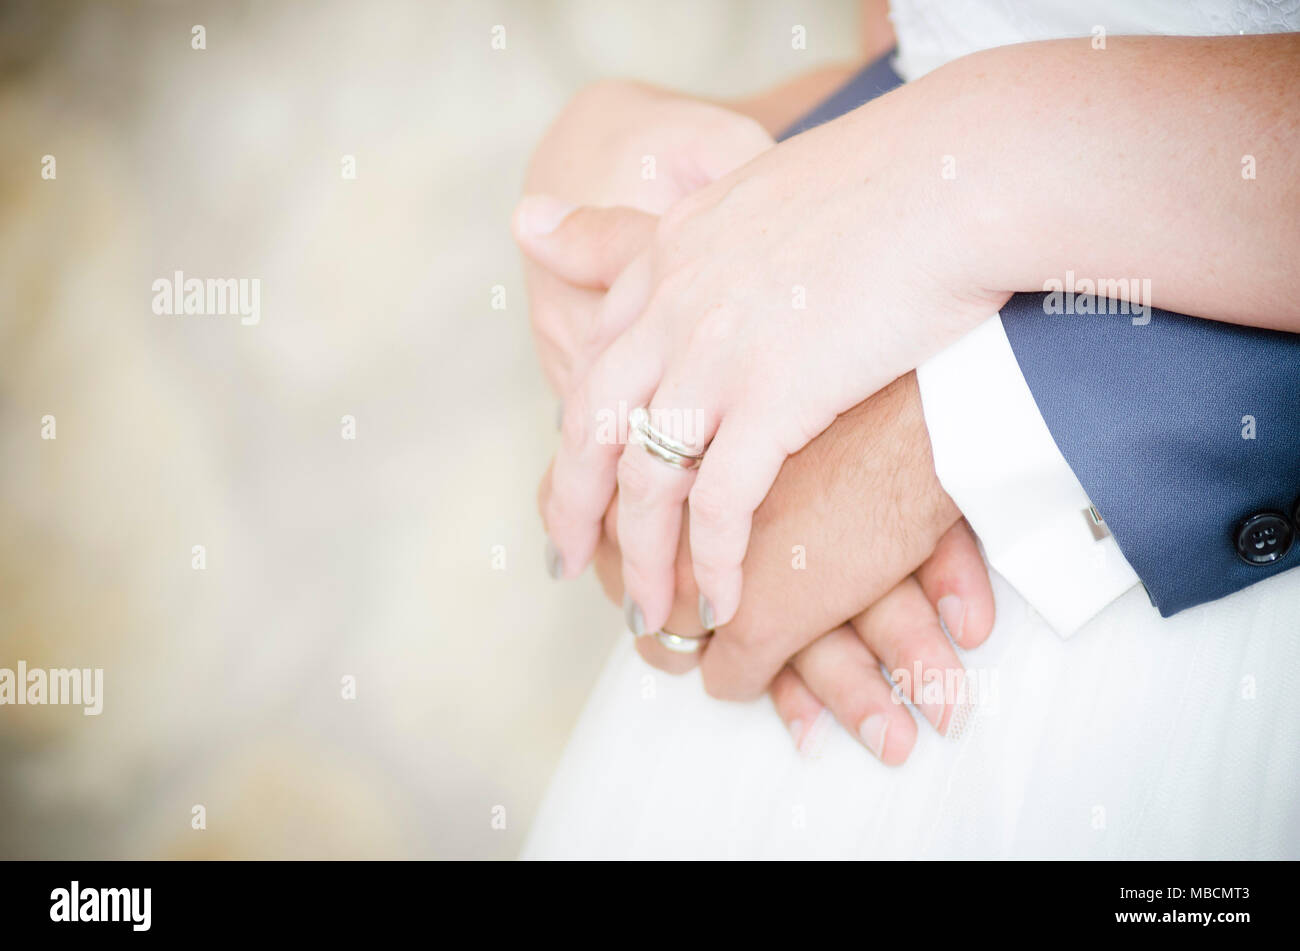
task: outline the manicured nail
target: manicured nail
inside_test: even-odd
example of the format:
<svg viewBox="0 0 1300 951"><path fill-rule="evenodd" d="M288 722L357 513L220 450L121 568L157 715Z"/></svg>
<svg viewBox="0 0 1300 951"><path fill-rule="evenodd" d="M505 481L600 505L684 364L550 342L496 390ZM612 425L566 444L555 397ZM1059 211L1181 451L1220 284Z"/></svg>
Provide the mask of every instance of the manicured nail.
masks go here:
<svg viewBox="0 0 1300 951"><path fill-rule="evenodd" d="M701 623L706 631L710 631L714 629L714 610L710 601L701 593L698 603L698 610Z"/></svg>
<svg viewBox="0 0 1300 951"><path fill-rule="evenodd" d="M792 739L797 749L799 748L802 740L804 729L804 723L802 719L795 719L790 723L788 728Z"/></svg>
<svg viewBox="0 0 1300 951"><path fill-rule="evenodd" d="M962 641L965 612L965 607L962 601L958 596L950 594L940 598L937 604L937 608L941 625L954 643L960 645Z"/></svg>
<svg viewBox="0 0 1300 951"><path fill-rule="evenodd" d="M546 542L545 553L546 565L547 571L551 578L558 580L562 578L564 574L564 566L563 557L549 537Z"/></svg>
<svg viewBox="0 0 1300 951"><path fill-rule="evenodd" d="M570 203L548 195L526 196L520 203L517 212L517 220L521 231L530 235L543 236L552 233L576 206Z"/></svg>
<svg viewBox="0 0 1300 951"><path fill-rule="evenodd" d="M626 623L628 628L635 636L640 637L645 633L645 627L642 609L625 594L623 605Z"/></svg>
<svg viewBox="0 0 1300 951"><path fill-rule="evenodd" d="M945 705L941 702L932 701L924 701L920 704L920 708L927 721L942 735L942 731L940 728L945 712Z"/></svg>
<svg viewBox="0 0 1300 951"><path fill-rule="evenodd" d="M859 735L863 743L874 755L883 760L883 752L889 723L888 718L883 714L877 713L869 716L860 724Z"/></svg>

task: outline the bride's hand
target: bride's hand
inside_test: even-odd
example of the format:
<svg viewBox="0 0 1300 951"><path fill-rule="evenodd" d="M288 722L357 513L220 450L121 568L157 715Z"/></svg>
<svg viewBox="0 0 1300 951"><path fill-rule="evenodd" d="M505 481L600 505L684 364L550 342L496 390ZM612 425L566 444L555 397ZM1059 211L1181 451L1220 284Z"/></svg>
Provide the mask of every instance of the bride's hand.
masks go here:
<svg viewBox="0 0 1300 951"><path fill-rule="evenodd" d="M1006 295L973 292L956 247L970 228L941 179L938 152L921 170L918 157L934 144L895 132L910 126L886 98L772 149L741 169L679 202L661 220L653 246L622 274L602 304L600 325L627 329L605 350L566 401L562 434L545 521L567 577L577 576L595 551L603 513L618 486L625 583L646 630L663 626L673 601L673 570L683 503L689 496L690 532L702 623L709 627L728 623L740 605L741 567L754 513L784 461L844 412L997 309ZM682 443L709 450L697 473L667 465L637 444L627 447L603 434L602 422L648 405L652 423Z"/></svg>

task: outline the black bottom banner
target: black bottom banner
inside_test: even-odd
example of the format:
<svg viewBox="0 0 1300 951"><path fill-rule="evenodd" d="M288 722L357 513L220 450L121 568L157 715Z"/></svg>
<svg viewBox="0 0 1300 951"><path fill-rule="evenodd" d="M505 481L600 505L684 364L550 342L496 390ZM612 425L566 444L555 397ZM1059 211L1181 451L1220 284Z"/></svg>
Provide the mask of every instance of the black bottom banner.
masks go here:
<svg viewBox="0 0 1300 951"><path fill-rule="evenodd" d="M594 915L621 917L631 934L661 924L678 931L684 910L731 941L770 938L775 927L790 932L812 928L820 941L827 927L867 927L862 941L967 937L1107 936L1184 941L1199 935L1218 942L1260 937L1287 926L1295 911L1290 863L1134 862L1032 862L711 864L705 869L629 863L617 866L392 862L5 862L0 900L6 936L139 939L197 937L375 937L454 925L457 933L501 939L513 933L562 938L580 932Z"/></svg>

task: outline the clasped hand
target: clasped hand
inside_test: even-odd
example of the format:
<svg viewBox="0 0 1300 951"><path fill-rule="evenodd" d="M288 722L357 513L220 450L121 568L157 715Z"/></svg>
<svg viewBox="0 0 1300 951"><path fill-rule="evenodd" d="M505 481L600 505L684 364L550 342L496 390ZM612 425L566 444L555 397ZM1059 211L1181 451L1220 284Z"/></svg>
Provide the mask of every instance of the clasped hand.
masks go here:
<svg viewBox="0 0 1300 951"><path fill-rule="evenodd" d="M541 504L559 574L575 576L593 555L607 593L624 602L635 634L667 626L680 633L718 629L702 660L705 685L716 697L752 698L770 685L778 708L800 741L824 703L885 762L902 762L915 742L915 725L882 670L923 672L909 698L940 732L950 726L955 697L920 696L920 679L951 680L962 669L938 619L964 648L982 642L992 623L992 596L974 540L935 478L914 378L908 373L866 403L861 400L894 378L905 347L854 356L854 293L870 294L858 278L836 286L835 268L807 257L800 272L797 254L813 252L818 229L796 220L772 218L758 187L772 173L752 169L774 150L749 165L751 173L683 193L662 220L624 208L579 208L559 198L527 198L516 215L515 232L530 261L531 306L552 325L538 330L544 353L563 352L564 373L549 373L566 400L562 447L542 486ZM639 447L595 439L596 410L619 402L698 408L713 438L693 490L688 474L667 467ZM924 276L882 260L880 272L895 275L889 300L877 292L872 307L881 314L916 296ZM677 671L693 662L641 636L637 647L653 664ZM800 340L822 326L840 345L826 349ZM823 296L816 310L794 306L799 287ZM861 250L881 261L889 242ZM558 320L554 291L568 294ZM689 498L689 532L682 531L683 504ZM745 261L782 262L776 267L750 267ZM789 212L798 202L789 197L777 203ZM740 599L742 563L749 593ZM693 326L678 315L704 314Z"/></svg>

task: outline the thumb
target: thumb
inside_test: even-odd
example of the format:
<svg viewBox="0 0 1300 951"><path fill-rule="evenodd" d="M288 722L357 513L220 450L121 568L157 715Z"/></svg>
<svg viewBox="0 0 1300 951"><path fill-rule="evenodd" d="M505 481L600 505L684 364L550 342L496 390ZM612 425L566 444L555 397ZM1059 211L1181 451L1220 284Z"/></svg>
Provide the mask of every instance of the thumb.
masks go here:
<svg viewBox="0 0 1300 951"><path fill-rule="evenodd" d="M575 206L549 195L525 196L516 209L512 221L512 231L520 247L530 259L568 283L581 287L607 290L623 269L651 242L658 220L656 216L628 207Z"/></svg>

